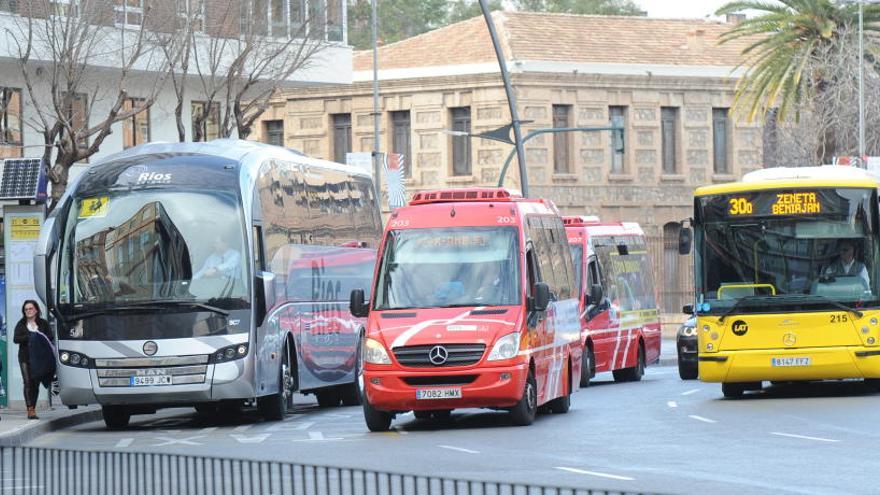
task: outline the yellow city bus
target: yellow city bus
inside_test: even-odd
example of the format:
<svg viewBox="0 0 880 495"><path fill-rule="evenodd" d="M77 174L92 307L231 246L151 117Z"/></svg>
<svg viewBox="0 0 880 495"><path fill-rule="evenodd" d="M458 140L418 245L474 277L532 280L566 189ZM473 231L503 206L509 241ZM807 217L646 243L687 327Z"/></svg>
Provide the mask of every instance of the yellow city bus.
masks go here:
<svg viewBox="0 0 880 495"><path fill-rule="evenodd" d="M683 308L697 317L699 379L708 382L720 382L725 398L741 397L746 390L761 390L762 382L862 379L875 388L880 381L880 267L877 180L863 170L837 166L814 167L765 169L747 174L741 182L700 187L695 192L695 208L692 229L683 227L679 250L687 255L693 237L695 265L695 304Z"/></svg>

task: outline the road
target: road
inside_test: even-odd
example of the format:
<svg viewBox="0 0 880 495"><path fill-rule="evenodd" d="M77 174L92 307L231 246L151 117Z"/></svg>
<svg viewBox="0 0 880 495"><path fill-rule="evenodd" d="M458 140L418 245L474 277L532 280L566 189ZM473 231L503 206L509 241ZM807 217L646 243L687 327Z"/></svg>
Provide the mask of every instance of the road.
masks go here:
<svg viewBox="0 0 880 495"><path fill-rule="evenodd" d="M873 467L879 439L877 395L858 382L840 382L798 386L773 386L740 400L722 400L720 385L680 380L674 367L651 367L640 383L614 383L610 376L600 375L592 386L577 392L567 415L543 415L530 427L510 427L506 413L470 409L457 411L447 423L416 419L410 414L399 416L388 433L368 433L359 407L320 409L310 397L298 396L294 414L277 423L260 422L255 411L245 411L239 417L215 418L201 416L188 409L165 410L155 415L135 416L128 431L107 432L101 423L92 423L41 437L30 446L194 454L276 460L484 480L496 480L665 493L795 493L799 494L876 493L880 476Z"/></svg>

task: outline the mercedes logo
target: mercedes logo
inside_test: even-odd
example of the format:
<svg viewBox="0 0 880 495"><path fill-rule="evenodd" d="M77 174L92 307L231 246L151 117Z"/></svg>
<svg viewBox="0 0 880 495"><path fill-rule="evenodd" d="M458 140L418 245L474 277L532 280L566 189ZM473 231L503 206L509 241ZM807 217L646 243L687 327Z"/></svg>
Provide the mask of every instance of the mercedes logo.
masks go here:
<svg viewBox="0 0 880 495"><path fill-rule="evenodd" d="M431 348L428 353L428 356L431 363L438 366L443 365L447 361L448 357L448 351L442 346L438 345Z"/></svg>
<svg viewBox="0 0 880 495"><path fill-rule="evenodd" d="M150 356L155 355L158 349L158 345L153 341L147 341L143 346L143 351L145 355Z"/></svg>
<svg viewBox="0 0 880 495"><path fill-rule="evenodd" d="M782 342L787 346L792 346L796 343L797 339L796 335L792 333L786 333L783 337Z"/></svg>

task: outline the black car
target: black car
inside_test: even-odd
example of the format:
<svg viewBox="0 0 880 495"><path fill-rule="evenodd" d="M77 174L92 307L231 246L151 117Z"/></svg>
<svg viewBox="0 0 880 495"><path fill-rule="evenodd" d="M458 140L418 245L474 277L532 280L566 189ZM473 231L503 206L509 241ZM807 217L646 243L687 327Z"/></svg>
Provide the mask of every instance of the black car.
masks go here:
<svg viewBox="0 0 880 495"><path fill-rule="evenodd" d="M697 345L696 322L696 318L692 316L683 323L677 331L676 340L679 373L682 380L692 380L698 377Z"/></svg>

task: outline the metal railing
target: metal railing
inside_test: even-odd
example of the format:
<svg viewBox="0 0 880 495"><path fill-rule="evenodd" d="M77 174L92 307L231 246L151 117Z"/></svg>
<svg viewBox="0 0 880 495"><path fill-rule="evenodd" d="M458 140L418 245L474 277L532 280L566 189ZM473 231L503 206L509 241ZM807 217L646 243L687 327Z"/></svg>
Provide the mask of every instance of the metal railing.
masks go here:
<svg viewBox="0 0 880 495"><path fill-rule="evenodd" d="M210 495L216 494L343 495L399 495L412 494L443 495L567 495L622 494L626 493L585 488L544 486L518 483L455 479L436 476L414 475L349 468L298 464L294 463L157 453L90 451L29 447L0 447L0 494L26 495L35 494L78 494L103 495L142 494L146 495L183 494Z"/></svg>

